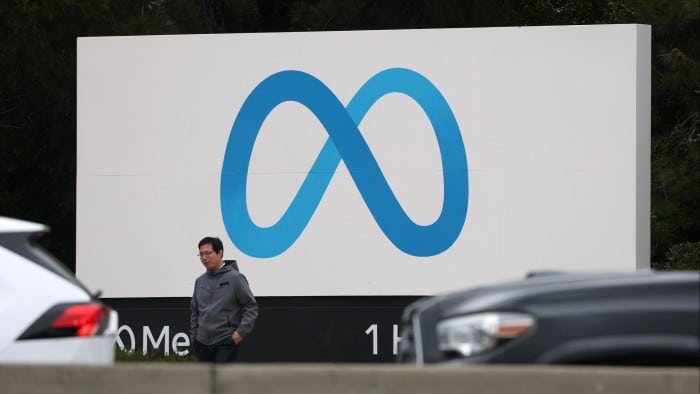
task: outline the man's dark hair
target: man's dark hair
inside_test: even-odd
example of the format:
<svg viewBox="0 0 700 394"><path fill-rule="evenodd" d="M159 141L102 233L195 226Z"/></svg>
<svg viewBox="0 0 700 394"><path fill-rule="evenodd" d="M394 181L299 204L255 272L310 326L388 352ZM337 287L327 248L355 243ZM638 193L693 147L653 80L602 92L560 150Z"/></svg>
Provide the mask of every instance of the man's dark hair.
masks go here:
<svg viewBox="0 0 700 394"><path fill-rule="evenodd" d="M198 248L200 248L204 245L209 244L212 246L214 252L217 253L223 250L223 244L221 240L217 237L204 237L198 244Z"/></svg>

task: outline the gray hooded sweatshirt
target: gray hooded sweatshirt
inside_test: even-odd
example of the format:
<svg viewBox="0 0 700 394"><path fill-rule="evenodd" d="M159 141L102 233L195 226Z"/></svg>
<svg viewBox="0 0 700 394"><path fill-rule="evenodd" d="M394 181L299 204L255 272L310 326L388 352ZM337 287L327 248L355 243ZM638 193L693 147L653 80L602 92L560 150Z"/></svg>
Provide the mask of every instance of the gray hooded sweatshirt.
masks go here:
<svg viewBox="0 0 700 394"><path fill-rule="evenodd" d="M190 337L192 343L194 339L205 345L212 345L232 335L235 330L244 337L252 332L258 313L258 305L251 291L244 275L239 272L230 264L226 264L220 269L206 272L196 279L194 292L191 302L191 314Z"/></svg>

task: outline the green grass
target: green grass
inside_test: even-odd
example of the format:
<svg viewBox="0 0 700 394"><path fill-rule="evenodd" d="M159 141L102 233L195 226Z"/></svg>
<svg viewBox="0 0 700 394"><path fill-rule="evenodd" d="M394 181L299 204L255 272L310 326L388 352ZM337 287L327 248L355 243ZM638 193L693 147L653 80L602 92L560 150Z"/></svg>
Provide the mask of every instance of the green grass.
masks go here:
<svg viewBox="0 0 700 394"><path fill-rule="evenodd" d="M149 351L144 355L141 349L136 349L135 351L131 352L117 348L115 352L115 361L118 362L195 362L196 358L192 355L182 356L172 353L166 356L160 353Z"/></svg>

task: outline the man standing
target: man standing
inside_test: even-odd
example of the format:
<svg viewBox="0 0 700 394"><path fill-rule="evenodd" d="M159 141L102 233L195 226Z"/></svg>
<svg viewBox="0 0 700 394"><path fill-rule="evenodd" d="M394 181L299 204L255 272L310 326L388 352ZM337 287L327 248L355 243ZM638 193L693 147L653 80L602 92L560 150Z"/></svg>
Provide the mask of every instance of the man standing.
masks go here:
<svg viewBox="0 0 700 394"><path fill-rule="evenodd" d="M237 271L234 264L226 264L223 259L223 244L219 238L205 237L198 243L200 260L207 271L196 279L191 304L190 338L197 359L202 362L214 362L218 363L231 362L235 360L240 344L253 329L258 313L258 305L243 274Z"/></svg>

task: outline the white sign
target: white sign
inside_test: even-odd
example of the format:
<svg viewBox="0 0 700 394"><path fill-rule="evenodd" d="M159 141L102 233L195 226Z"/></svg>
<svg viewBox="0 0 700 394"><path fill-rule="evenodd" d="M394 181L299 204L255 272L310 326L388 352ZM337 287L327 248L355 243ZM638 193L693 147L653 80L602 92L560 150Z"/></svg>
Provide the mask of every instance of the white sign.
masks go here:
<svg viewBox="0 0 700 394"><path fill-rule="evenodd" d="M225 244L225 258L236 259L256 296L364 295L424 295L520 277L533 270L630 270L649 266L650 94L650 27L643 24L463 29L112 37L78 38L77 175L77 276L91 288L103 290L104 297L188 297L203 268L196 255L198 241L205 236L219 236Z"/></svg>

